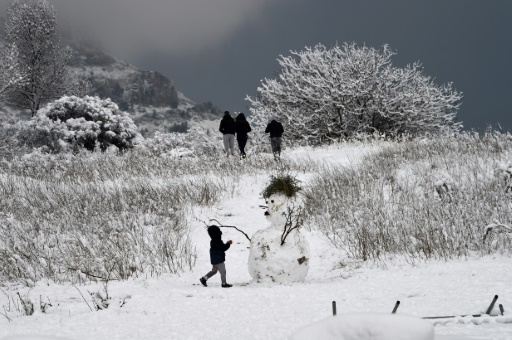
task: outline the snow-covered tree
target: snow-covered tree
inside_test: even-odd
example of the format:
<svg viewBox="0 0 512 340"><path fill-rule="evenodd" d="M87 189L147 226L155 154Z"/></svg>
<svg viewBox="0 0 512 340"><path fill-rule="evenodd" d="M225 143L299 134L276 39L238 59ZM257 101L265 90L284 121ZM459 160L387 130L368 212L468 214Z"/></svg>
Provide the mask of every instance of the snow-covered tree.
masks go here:
<svg viewBox="0 0 512 340"><path fill-rule="evenodd" d="M276 79L263 79L256 98L247 97L254 117L262 116L266 118L271 114L279 116L286 128L288 137L293 140L303 140L309 143L316 144L361 132L411 133L440 131L445 128L458 129L461 124L454 121L463 94L454 90L450 83L440 86L435 84L432 78L424 75L420 63L415 63L404 68L398 68L391 65L391 57L395 54L387 44L380 50L365 46L345 43L341 46L337 45L330 49L320 44L299 52L291 51L291 56L277 58L281 68Z"/></svg>
<svg viewBox="0 0 512 340"><path fill-rule="evenodd" d="M71 56L71 49L60 47L60 38L56 30L57 14L53 7L45 0L38 0L34 2L24 2L16 0L10 6L7 12L7 18L5 26L6 39L8 43L15 44L18 51L18 62L27 73L26 81L22 86L18 86L10 97L11 103L22 109L29 109L34 117L43 104L61 97L66 94L73 94L74 86L68 70L67 64Z"/></svg>
<svg viewBox="0 0 512 340"><path fill-rule="evenodd" d="M5 100L8 94L25 81L26 77L24 73L21 69L18 58L19 54L16 45L8 45L0 43L0 102Z"/></svg>
<svg viewBox="0 0 512 340"><path fill-rule="evenodd" d="M132 148L142 137L137 131L137 127L127 113L119 110L118 106L109 99L87 96L83 98L72 96L66 96L49 104L38 112L23 128L21 135L32 147L45 147L50 152L60 152L73 151L83 148L93 151L97 148L104 150L113 145L122 150Z"/></svg>

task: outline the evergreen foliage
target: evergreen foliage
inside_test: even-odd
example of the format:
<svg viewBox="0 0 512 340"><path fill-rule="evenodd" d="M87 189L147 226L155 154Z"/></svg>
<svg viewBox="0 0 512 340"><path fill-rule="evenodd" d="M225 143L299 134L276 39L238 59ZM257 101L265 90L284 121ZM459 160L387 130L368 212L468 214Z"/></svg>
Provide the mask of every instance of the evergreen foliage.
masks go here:
<svg viewBox="0 0 512 340"><path fill-rule="evenodd" d="M282 194L288 197L295 197L298 192L302 189L299 185L299 181L295 178L290 175L278 175L276 176L271 176L270 184L266 187L262 193L263 197L267 198L274 194Z"/></svg>

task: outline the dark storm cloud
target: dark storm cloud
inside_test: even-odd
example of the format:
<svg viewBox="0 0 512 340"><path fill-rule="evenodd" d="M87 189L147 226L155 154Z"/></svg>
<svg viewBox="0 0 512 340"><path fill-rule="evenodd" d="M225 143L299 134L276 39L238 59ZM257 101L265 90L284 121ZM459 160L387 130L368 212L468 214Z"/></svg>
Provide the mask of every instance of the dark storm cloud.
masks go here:
<svg viewBox="0 0 512 340"><path fill-rule="evenodd" d="M51 0L59 13L59 23L73 27L85 27L103 41L105 47L117 56L144 68L162 72L175 82L178 89L195 101L211 101L222 109L247 112L245 95L255 95L261 79L274 77L279 66L276 60L280 54L289 55L289 50L298 50L321 43L329 47L337 43L354 42L378 48L387 43L398 53L392 58L394 65L401 66L417 61L422 62L426 74L435 78L437 83L453 82L455 88L465 94L459 116L466 128L484 129L489 124L501 123L503 127L512 130L512 116L509 98L512 92L512 19L512 1L499 0L224 0ZM0 0L0 6L4 7L8 0Z"/></svg>
<svg viewBox="0 0 512 340"><path fill-rule="evenodd" d="M58 12L60 25L73 28L94 36L112 51L122 54L126 57L143 54L145 50L159 50L164 53L170 53L174 55L181 55L198 52L229 38L250 17L258 14L261 8L274 1L269 0L118 0L48 0ZM2 1L4 9L10 1Z"/></svg>
<svg viewBox="0 0 512 340"><path fill-rule="evenodd" d="M250 17L257 14L261 8L273 0L110 0L54 0L55 5L71 18L95 33L113 50L127 55L140 54L146 49L153 51L157 50L174 55L186 55L192 53L198 53L227 39Z"/></svg>

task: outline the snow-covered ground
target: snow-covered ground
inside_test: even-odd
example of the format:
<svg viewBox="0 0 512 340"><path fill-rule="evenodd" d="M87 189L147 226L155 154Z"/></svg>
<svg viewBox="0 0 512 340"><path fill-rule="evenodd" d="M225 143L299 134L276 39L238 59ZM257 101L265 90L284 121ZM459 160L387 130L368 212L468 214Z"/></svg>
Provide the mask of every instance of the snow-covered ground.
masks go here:
<svg viewBox="0 0 512 340"><path fill-rule="evenodd" d="M210 219L216 219L226 225L235 225L250 236L258 230L270 226L260 205L266 204L260 194L268 182L268 175L245 177L234 198L219 202L214 208L194 208L190 210L191 237L197 248L197 262L193 270L174 276L155 278L140 277L129 281L108 283L108 292L112 299L109 309L92 312L87 304L92 305L88 293L103 289L101 285L74 286L40 282L33 288L15 287L0 293L0 314L10 307L10 321L0 315L0 339L35 339L28 334L76 339L287 339L305 326L332 317L332 302L336 300L338 319L343 320L359 315L362 321L367 314L371 325L371 314L390 314L397 300L401 302L396 314L421 317L428 316L477 314L485 312L494 295L500 295L494 311L501 303L505 309L505 316L473 318L457 318L427 321L434 325L435 339L512 339L512 266L510 257L495 256L462 259L448 262L421 262L411 265L397 259L393 263L374 265L359 263L342 258L319 231L304 231L310 246L310 268L305 282L285 284L254 283L248 271L249 242L244 235L233 229L223 228L223 241L233 239L233 244L226 254L227 281L235 286L228 289L221 288L219 274L210 279L206 288L198 280L211 269L209 262L209 238L204 225ZM373 149L349 146L333 148L289 150L283 157L302 157L325 162L337 162L348 166L355 165L361 155ZM17 291L37 303L35 315L22 316L14 312L15 306L9 304L8 295L14 299ZM52 303L46 313L41 313L38 306L40 300ZM303 173L300 178L305 181L310 177ZM382 327L392 327L392 323L384 322Z"/></svg>

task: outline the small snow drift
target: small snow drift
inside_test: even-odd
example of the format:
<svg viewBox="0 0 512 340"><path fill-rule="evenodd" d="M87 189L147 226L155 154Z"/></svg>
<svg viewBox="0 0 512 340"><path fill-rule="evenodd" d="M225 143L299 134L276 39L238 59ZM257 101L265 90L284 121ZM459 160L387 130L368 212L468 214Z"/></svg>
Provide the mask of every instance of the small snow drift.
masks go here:
<svg viewBox="0 0 512 340"><path fill-rule="evenodd" d="M270 227L256 232L251 238L249 261L249 272L251 276L259 282L264 281L279 282L277 283L300 281L304 280L309 270L309 245L307 241L300 231L300 228L292 229L299 222L295 220L298 210L302 209L301 203L297 197L288 197L282 194L273 194L267 198L268 209L264 214L271 223Z"/></svg>
<svg viewBox="0 0 512 340"><path fill-rule="evenodd" d="M404 315L390 314L353 314L349 315L339 315L328 318L304 327L291 336L289 340L308 340L312 339L335 340L433 340L435 335L433 325L426 321L416 317Z"/></svg>

